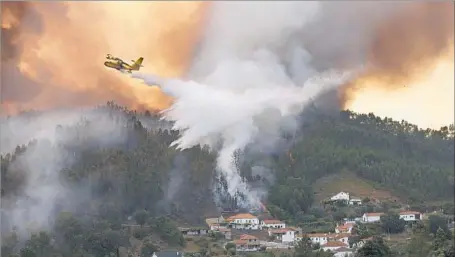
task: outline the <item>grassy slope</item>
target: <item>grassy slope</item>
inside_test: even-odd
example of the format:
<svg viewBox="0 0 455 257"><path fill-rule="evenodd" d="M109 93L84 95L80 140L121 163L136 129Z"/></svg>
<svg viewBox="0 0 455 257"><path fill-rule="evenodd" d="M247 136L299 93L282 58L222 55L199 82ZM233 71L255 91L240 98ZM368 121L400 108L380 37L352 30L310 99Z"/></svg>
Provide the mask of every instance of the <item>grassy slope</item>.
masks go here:
<svg viewBox="0 0 455 257"><path fill-rule="evenodd" d="M335 174L318 179L314 184L313 187L315 194L316 201L319 202L332 196L342 191L350 193L353 197L357 197L362 199L366 197L375 198L379 200L383 200L400 201L399 197L398 197L388 190L379 186L377 186L372 182L363 179L358 177L354 174L347 172L341 172L336 174Z"/></svg>

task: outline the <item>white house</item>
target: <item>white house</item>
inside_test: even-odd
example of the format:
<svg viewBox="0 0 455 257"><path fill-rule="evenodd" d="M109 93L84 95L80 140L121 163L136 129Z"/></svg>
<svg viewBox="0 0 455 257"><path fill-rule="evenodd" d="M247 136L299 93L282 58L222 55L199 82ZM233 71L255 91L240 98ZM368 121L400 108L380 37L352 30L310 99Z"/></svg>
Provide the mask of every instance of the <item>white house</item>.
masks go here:
<svg viewBox="0 0 455 257"><path fill-rule="evenodd" d="M221 228L226 228L226 226L220 224L225 222L223 218L221 217L217 217L219 218L208 218L205 220L207 225L210 229L211 230L217 230Z"/></svg>
<svg viewBox="0 0 455 257"><path fill-rule="evenodd" d="M296 231L290 228L280 228L278 229L269 229L268 232L269 236L273 236L277 239L282 241L282 243L291 243L295 241L295 233Z"/></svg>
<svg viewBox="0 0 455 257"><path fill-rule="evenodd" d="M341 192L335 195L330 198L331 201L344 201L348 202L350 198L350 197L349 193L343 192Z"/></svg>
<svg viewBox="0 0 455 257"><path fill-rule="evenodd" d="M362 204L362 200L358 198L350 198L348 203L350 204L348 205L360 205Z"/></svg>
<svg viewBox="0 0 455 257"><path fill-rule="evenodd" d="M349 246L349 236L350 238L351 234L344 233L340 233L335 235L335 240L336 240L345 244Z"/></svg>
<svg viewBox="0 0 455 257"><path fill-rule="evenodd" d="M350 257L354 256L354 251L351 249L343 247L341 247L334 251L334 257Z"/></svg>
<svg viewBox="0 0 455 257"><path fill-rule="evenodd" d="M352 232L353 226L354 228L355 223L350 223L346 222L345 224L337 226L335 229L335 232L338 233L346 233L351 234Z"/></svg>
<svg viewBox="0 0 455 257"><path fill-rule="evenodd" d="M285 223L279 220L273 219L268 219L266 220L262 220L261 223L261 228L284 228L286 227Z"/></svg>
<svg viewBox="0 0 455 257"><path fill-rule="evenodd" d="M312 243L313 244L318 244L322 245L327 243L330 240L334 238L336 234L324 233L313 233L311 234L306 234L306 235L310 240ZM301 240L302 238L303 237L300 237L296 240Z"/></svg>
<svg viewBox="0 0 455 257"><path fill-rule="evenodd" d="M243 252L241 251L245 252L258 251L260 248L260 243L257 237L250 235L245 235L245 234L240 236L240 239L236 240L234 240L234 244L236 245L236 251Z"/></svg>
<svg viewBox="0 0 455 257"><path fill-rule="evenodd" d="M321 244L321 248L326 251L329 251L327 250L334 252L341 248L348 248L348 245L339 241L330 241L326 243L322 245Z"/></svg>
<svg viewBox="0 0 455 257"><path fill-rule="evenodd" d="M367 223L379 222L382 215L384 215L384 213L364 213L362 217L362 222Z"/></svg>
<svg viewBox="0 0 455 257"><path fill-rule="evenodd" d="M421 220L422 218L422 214L420 212L412 211L404 211L399 213L400 219L404 219L406 221L414 221Z"/></svg>
<svg viewBox="0 0 455 257"><path fill-rule="evenodd" d="M235 215L234 215L227 218L226 221L232 227L238 229L248 229L255 230L259 229L259 219L255 216L251 214L247 213L240 213Z"/></svg>

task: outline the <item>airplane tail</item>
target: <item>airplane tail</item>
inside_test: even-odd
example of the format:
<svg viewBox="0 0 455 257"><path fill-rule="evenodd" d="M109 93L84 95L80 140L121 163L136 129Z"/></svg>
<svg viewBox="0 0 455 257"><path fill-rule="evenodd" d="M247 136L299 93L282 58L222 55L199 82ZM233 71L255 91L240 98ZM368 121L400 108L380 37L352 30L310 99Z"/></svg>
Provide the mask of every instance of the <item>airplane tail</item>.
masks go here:
<svg viewBox="0 0 455 257"><path fill-rule="evenodd" d="M133 70L139 70L141 66L142 67L143 67L142 64L142 63L144 59L145 58L141 57L136 60L137 61L131 60L134 62L132 66Z"/></svg>

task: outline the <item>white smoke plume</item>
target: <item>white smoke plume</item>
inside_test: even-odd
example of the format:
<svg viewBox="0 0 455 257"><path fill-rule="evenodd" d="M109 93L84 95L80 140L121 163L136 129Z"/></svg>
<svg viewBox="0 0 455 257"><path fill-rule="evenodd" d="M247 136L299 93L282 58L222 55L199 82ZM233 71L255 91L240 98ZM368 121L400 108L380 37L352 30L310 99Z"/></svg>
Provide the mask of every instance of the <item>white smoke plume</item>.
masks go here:
<svg viewBox="0 0 455 257"><path fill-rule="evenodd" d="M32 232L43 230L50 230L53 226L56 208L59 204L65 210L72 211L76 210L79 204L90 200L90 190L80 185L76 188L72 187L61 178L62 169L70 167L77 159L73 152L64 149L58 146L62 144L71 145L83 142L85 147L89 144L106 146L117 145L126 141L129 128L120 124L126 124L126 117L101 110L61 110L52 112L24 114L19 116L0 119L1 137L1 155L14 152L17 145L28 145L30 141L36 140L36 144L27 147L26 151L13 160L10 165L17 173L8 173L7 177L2 177L3 186L9 188L8 181L18 179L23 181L20 188L10 188L18 192L2 197L2 229L8 231L14 228L22 236L27 237ZM85 131L81 131L76 125L83 125ZM71 125L72 131L65 130ZM85 141L79 137L90 139Z"/></svg>
<svg viewBox="0 0 455 257"><path fill-rule="evenodd" d="M260 195L250 189L249 185L242 179L233 161L234 151L244 148L254 142L278 140L283 130L296 129L283 121L297 116L312 100L344 83L352 73L329 70L318 74L310 65L311 57L305 49L297 44L288 43L290 38L295 32L304 28L318 13L320 6L319 2L264 2L259 5L252 2L216 2L208 30L192 69L187 76L187 80L175 79L165 80L151 74L132 74L134 78L142 79L147 85L159 85L165 93L174 97L175 101L171 107L163 112L163 119L175 122L173 129L181 131L181 137L172 144L181 149L189 148L198 145L207 145L218 152L217 169L227 181L229 194L233 196L238 192L246 196L244 207L256 207L260 201ZM267 138L262 137L266 131Z"/></svg>

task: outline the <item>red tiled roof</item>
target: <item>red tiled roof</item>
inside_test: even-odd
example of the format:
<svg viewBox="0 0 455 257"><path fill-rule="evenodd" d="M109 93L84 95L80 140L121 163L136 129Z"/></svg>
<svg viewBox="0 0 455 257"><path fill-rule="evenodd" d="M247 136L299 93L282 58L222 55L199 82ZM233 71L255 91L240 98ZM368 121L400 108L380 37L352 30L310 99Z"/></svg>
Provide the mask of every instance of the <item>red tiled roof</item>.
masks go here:
<svg viewBox="0 0 455 257"><path fill-rule="evenodd" d="M235 240L234 241L233 240L234 244L239 245L246 245L247 243L247 241L243 240L238 239L240 240Z"/></svg>
<svg viewBox="0 0 455 257"><path fill-rule="evenodd" d="M270 232L274 234L284 234L289 231L294 231L293 229L289 228L281 228L279 229L270 229Z"/></svg>
<svg viewBox="0 0 455 257"><path fill-rule="evenodd" d="M338 233L338 235L337 233L335 237L338 239L341 238L349 237L352 235L348 233Z"/></svg>
<svg viewBox="0 0 455 257"><path fill-rule="evenodd" d="M241 213L234 215L227 218L226 220L231 221L238 219L257 219L257 217L251 214L247 213Z"/></svg>
<svg viewBox="0 0 455 257"><path fill-rule="evenodd" d="M351 228L355 225L351 223L347 223L336 227L336 229L341 230L349 230L349 228Z"/></svg>
<svg viewBox="0 0 455 257"><path fill-rule="evenodd" d="M257 240L257 237L251 235L243 234L240 236L240 240Z"/></svg>
<svg viewBox="0 0 455 257"><path fill-rule="evenodd" d="M329 241L325 244L321 246L324 247L347 247L347 245L346 244L339 241Z"/></svg>

